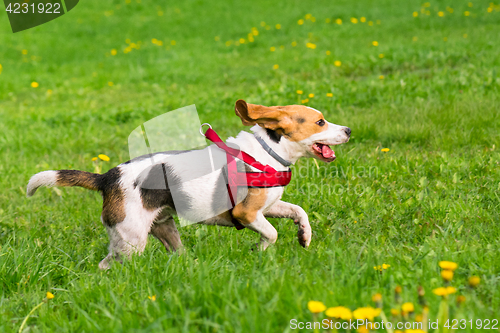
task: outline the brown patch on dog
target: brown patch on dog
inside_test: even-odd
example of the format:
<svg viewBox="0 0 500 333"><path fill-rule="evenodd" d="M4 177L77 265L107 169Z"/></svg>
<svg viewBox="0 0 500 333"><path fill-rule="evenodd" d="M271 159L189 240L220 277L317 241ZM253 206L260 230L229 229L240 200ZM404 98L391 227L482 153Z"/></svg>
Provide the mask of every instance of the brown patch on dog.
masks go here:
<svg viewBox="0 0 500 333"><path fill-rule="evenodd" d="M57 179L56 184L57 186L68 187L77 186L92 190L98 190L98 179L100 175L88 172L76 170L58 170L57 173Z"/></svg>
<svg viewBox="0 0 500 333"><path fill-rule="evenodd" d="M257 124L261 127L275 131L280 135L287 137L290 141L300 141L309 137L314 134L322 132L326 130L329 126L321 126L316 123L320 120L324 118L322 113L302 105L278 106L273 106L269 107L247 103L243 100L237 100L235 107L235 113L242 121L243 125L250 126Z"/></svg>
<svg viewBox="0 0 500 333"><path fill-rule="evenodd" d="M267 199L267 189L263 188L248 188L248 193L244 200L238 204L233 208L232 213L233 217L238 220L241 224L246 225L254 222L257 216L257 212L264 207L265 203Z"/></svg>
<svg viewBox="0 0 500 333"><path fill-rule="evenodd" d="M121 174L118 168L113 168L105 174L102 177L100 188L102 192L103 200L102 220L104 224L111 227L123 221L126 215L124 201L125 203L124 192L120 185L119 181L121 177Z"/></svg>

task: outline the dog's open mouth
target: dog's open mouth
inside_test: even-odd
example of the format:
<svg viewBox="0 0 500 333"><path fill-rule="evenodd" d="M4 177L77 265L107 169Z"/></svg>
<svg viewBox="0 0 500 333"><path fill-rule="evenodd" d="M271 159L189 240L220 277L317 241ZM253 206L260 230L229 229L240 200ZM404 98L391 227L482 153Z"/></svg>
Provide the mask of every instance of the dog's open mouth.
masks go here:
<svg viewBox="0 0 500 333"><path fill-rule="evenodd" d="M319 143L314 143L312 147L313 148L313 152L322 160L326 162L331 162L336 159L335 153L330 147L330 146L325 144Z"/></svg>

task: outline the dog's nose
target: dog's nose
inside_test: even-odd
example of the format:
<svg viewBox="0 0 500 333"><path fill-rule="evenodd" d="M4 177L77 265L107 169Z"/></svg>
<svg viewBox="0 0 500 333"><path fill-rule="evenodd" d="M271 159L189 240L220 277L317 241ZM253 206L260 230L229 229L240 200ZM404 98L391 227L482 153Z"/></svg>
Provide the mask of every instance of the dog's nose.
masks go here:
<svg viewBox="0 0 500 333"><path fill-rule="evenodd" d="M345 127L344 130L344 131L349 138L351 134L351 129L349 127Z"/></svg>

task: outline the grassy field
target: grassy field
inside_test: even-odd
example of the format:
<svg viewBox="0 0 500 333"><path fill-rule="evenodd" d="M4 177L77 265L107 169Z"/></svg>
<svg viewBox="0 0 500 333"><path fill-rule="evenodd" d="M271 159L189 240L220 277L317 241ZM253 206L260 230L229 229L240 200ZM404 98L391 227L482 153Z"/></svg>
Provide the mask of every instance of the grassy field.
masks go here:
<svg viewBox="0 0 500 333"><path fill-rule="evenodd" d="M459 264L451 283L458 291L449 297L450 317L475 321L459 332L485 331L476 327L476 320L500 319L500 115L500 5L486 1L360 1L206 2L189 0L170 2L165 7L149 0L85 1L59 19L30 30L12 35L5 12L0 13L0 319L0 332L17 332L29 312L51 292L55 297L32 312L23 330L29 332L290 332L290 319L305 322L314 319L306 306L310 300L322 301L328 307L342 305L352 309L375 305L371 296L382 293L384 313L394 322L419 319L423 308L416 289L422 285L431 320L437 319L441 298L431 291L443 285L438 261L447 260ZM242 98L251 103L268 105L305 104L323 111L328 120L352 128L352 141L336 149L337 161L328 165L302 159L294 168L295 175L283 199L301 205L309 214L314 236L309 249L300 248L292 220L273 219L279 234L277 243L264 252L250 251L258 237L254 232L194 225L179 229L187 251L184 255L166 254L159 242L151 238L144 254L102 273L96 266L107 253L108 238L100 219L101 195L79 188L42 190L28 200L24 192L30 175L48 169L95 170L91 158L106 153L112 161L102 163L103 171L128 160L127 138L131 131L149 118L180 107L196 103L202 122L210 122L224 139L245 129L233 111L235 100ZM405 316L390 314L405 302L413 302L416 311ZM479 276L482 282L474 289L467 286L469 276ZM381 272L373 268L384 263L391 266ZM397 286L403 287L399 298L393 293ZM458 295L465 295L465 302L457 304Z"/></svg>

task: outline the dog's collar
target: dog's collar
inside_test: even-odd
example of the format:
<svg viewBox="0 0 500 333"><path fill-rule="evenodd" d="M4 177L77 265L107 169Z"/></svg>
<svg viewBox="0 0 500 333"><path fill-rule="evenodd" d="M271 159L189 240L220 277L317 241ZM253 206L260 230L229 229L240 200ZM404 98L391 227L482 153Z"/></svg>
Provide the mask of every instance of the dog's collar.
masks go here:
<svg viewBox="0 0 500 333"><path fill-rule="evenodd" d="M262 138L257 135L254 134L254 136L261 145L265 151L281 164L286 167L288 167L293 164L292 163L284 159L275 152Z"/></svg>

